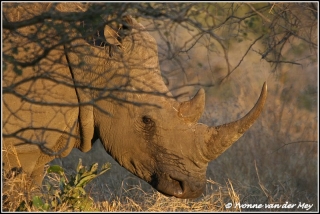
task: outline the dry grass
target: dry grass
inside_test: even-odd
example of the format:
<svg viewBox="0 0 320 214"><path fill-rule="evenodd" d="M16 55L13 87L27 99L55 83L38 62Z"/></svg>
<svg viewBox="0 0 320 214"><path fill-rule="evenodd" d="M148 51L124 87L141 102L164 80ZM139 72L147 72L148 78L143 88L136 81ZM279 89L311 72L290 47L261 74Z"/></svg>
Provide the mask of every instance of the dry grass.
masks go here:
<svg viewBox="0 0 320 214"><path fill-rule="evenodd" d="M316 200L308 200L307 194L303 197L293 194L292 190L280 191L290 186L278 187L278 191L274 192L267 188L264 183L260 180L258 170L256 171L259 181L255 186L242 186L238 183L234 183L228 179L224 185L219 184L209 179L207 180L206 193L196 199L179 199L172 197L167 197L154 190L150 191L145 191L142 183L129 188L124 185L121 188L128 188L123 190L122 194L117 196L113 195L108 200L95 202L93 206L94 209L101 212L192 212L218 212L241 211L303 211L294 200L297 196L303 203L314 204L309 211L317 211ZM2 193L5 195L15 196L13 201L4 200L2 209L5 211L16 211L23 201L31 201L34 194L40 195L48 201L52 200L44 190L42 196L37 189L30 189L27 177L24 173L18 178L12 177L5 179L5 185L11 187ZM282 208L265 208L266 204L276 204L281 205L286 204L296 204L296 207L288 209ZM59 208L51 211L66 212L74 211L69 204L62 204ZM59 180L57 176L51 175L47 177L45 182L50 182L51 184L58 185ZM29 203L25 203L24 210L29 212L34 211L41 211ZM256 204L262 204L263 207L258 209L245 207L247 204L252 206ZM86 190L89 195L95 188L95 184ZM231 202L232 206L228 208L225 207ZM97 195L103 192L96 192Z"/></svg>
<svg viewBox="0 0 320 214"><path fill-rule="evenodd" d="M13 173L12 174L6 173L5 172L3 178L2 200L2 210L7 211L15 211L24 200L26 202L32 200L32 194L38 192L38 189L30 186L31 181L29 177L24 173L19 174L19 176L15 176L13 171ZM27 205L26 203L26 207L28 211L32 210L28 203Z"/></svg>
<svg viewBox="0 0 320 214"><path fill-rule="evenodd" d="M194 200L184 199L179 199L172 197L167 197L154 190L151 192L145 192L141 186L136 186L130 189L124 190L122 195L114 197L108 201L96 202L93 208L103 212L139 212L143 211L156 212L182 212L219 211L235 211L240 210L235 208L226 209L224 205L230 202L235 203L239 203L239 197L234 190L230 181L228 185L224 186L218 184L211 180L207 180L207 189L211 189L212 193ZM31 205L32 197L36 194L43 197L48 201L53 200L53 198L48 198L48 194L43 190L42 194L40 194L38 189L30 188L30 184L27 178L26 174L22 173L22 176L16 177L12 177L5 179L5 183L9 188L3 192L3 195L16 195L13 197L3 199L4 201L2 209L5 211L16 211L19 206L21 207L22 202L30 202L28 203L24 203L24 211L42 211ZM53 211L57 211L61 212L68 211L73 211L69 204L63 204L56 210L50 210ZM59 181L58 177L50 175L46 179L46 181L57 186Z"/></svg>
<svg viewBox="0 0 320 214"><path fill-rule="evenodd" d="M229 201L238 202L239 198L237 194L233 189L227 186L223 187L216 183L211 180L207 180L207 188L211 187L217 189L210 194L201 197L197 199L179 199L172 197L167 197L155 191L148 193L142 190L141 186L138 186L120 197L114 199L109 202L101 202L100 205L102 211L137 211L160 212L187 212L216 211L214 212L222 211L226 211L224 204ZM232 210L238 210L236 209L229 209Z"/></svg>

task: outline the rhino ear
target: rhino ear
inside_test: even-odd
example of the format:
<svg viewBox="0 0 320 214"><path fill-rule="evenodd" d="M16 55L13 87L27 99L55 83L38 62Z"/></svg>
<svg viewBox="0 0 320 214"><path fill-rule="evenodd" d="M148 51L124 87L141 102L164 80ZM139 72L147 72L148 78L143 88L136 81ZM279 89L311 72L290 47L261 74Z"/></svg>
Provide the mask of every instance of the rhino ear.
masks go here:
<svg viewBox="0 0 320 214"><path fill-rule="evenodd" d="M131 33L133 26L133 19L131 16L127 15L126 15L121 18L121 20L115 25L117 26L113 26L114 28L113 28L108 25L105 26L104 31L104 35L106 40L108 44L121 46L122 40ZM118 30L116 31L114 30L115 27Z"/></svg>
<svg viewBox="0 0 320 214"><path fill-rule="evenodd" d="M113 49L117 47L122 47L122 42L125 37L131 34L132 29L134 24L133 18L130 16L126 15L116 21L112 22L113 23L108 22L108 24L103 27L100 27L95 31L94 32L91 30L98 26L95 26L89 22L83 22L86 27L81 32L84 37L85 40L91 45L101 47L106 47L104 46L112 47Z"/></svg>
<svg viewBox="0 0 320 214"><path fill-rule="evenodd" d="M120 37L117 32L110 27L111 26L105 25L104 32L104 36L106 40L107 44L112 45L121 46L121 44L119 40L117 39Z"/></svg>
<svg viewBox="0 0 320 214"><path fill-rule="evenodd" d="M199 120L204 110L205 104L205 93L203 88L201 88L197 93L191 100L183 102L180 104L178 113L180 117L181 117L187 122L195 123L196 122Z"/></svg>

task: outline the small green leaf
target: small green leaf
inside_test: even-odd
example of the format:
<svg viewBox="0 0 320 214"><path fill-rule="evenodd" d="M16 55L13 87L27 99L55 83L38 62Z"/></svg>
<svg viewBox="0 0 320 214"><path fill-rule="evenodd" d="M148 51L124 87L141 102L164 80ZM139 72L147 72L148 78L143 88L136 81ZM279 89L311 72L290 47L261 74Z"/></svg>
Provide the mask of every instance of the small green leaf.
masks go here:
<svg viewBox="0 0 320 214"><path fill-rule="evenodd" d="M80 159L79 157L79 163L78 163L76 171L79 172L82 167L83 169L82 161L81 157Z"/></svg>
<svg viewBox="0 0 320 214"><path fill-rule="evenodd" d="M98 176L104 173L110 169L111 168L111 164L109 163L105 163L102 167L100 173L96 176Z"/></svg>
<svg viewBox="0 0 320 214"><path fill-rule="evenodd" d="M50 209L50 205L47 203L45 203L43 207L44 210L47 211Z"/></svg>
<svg viewBox="0 0 320 214"><path fill-rule="evenodd" d="M77 184L80 180L81 179L81 175L79 173L77 174L76 174L75 178L70 181L71 183L74 179L73 185Z"/></svg>
<svg viewBox="0 0 320 214"><path fill-rule="evenodd" d="M34 196L32 200L32 205L35 207L39 209L43 209L44 204L42 200L39 196Z"/></svg>
<svg viewBox="0 0 320 214"><path fill-rule="evenodd" d="M90 169L91 174L92 173L96 173L98 169L98 163L94 163L94 165L93 163Z"/></svg>
<svg viewBox="0 0 320 214"><path fill-rule="evenodd" d="M78 184L75 185L78 187L83 187L84 188L88 182L89 182L96 177L98 176L96 175L89 175L85 177L80 180Z"/></svg>
<svg viewBox="0 0 320 214"><path fill-rule="evenodd" d="M48 168L47 173L55 173L61 175L65 174L64 173L64 171L62 167L58 165L53 165Z"/></svg>
<svg viewBox="0 0 320 214"><path fill-rule="evenodd" d="M73 192L72 197L77 198L79 198L85 196L86 194L85 190L81 187L75 187L73 190Z"/></svg>

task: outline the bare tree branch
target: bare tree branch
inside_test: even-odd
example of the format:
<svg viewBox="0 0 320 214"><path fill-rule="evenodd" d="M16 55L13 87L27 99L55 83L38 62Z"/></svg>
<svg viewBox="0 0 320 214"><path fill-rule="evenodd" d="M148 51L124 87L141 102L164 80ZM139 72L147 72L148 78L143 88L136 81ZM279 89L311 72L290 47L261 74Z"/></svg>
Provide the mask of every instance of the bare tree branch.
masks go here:
<svg viewBox="0 0 320 214"><path fill-rule="evenodd" d="M230 73L229 73L223 78L222 79L220 83L220 84L232 74L234 70L236 70L240 65L243 60L248 53L249 51L256 42L261 39L264 35L262 35L256 39L249 47L245 53L240 60L238 64L234 67Z"/></svg>

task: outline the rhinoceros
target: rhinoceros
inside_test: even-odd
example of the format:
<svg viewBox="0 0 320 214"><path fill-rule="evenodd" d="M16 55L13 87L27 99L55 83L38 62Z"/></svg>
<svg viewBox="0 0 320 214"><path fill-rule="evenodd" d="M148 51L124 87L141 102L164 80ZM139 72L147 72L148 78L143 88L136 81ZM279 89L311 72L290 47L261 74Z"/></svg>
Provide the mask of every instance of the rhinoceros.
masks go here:
<svg viewBox="0 0 320 214"><path fill-rule="evenodd" d="M45 25L18 26L15 32L9 29L11 19L5 19L3 37L4 42L3 101L3 153L4 169L11 170L19 168L31 176L35 183L41 184L44 172L44 165L55 158L67 156L74 147L84 152L90 150L93 142L100 139L106 151L122 166L138 177L144 180L161 193L179 198L197 198L203 193L206 182L206 170L209 162L220 155L242 136L257 119L263 108L267 94L267 87L264 83L259 99L253 107L243 118L214 128L198 122L204 110L205 102L205 92L201 88L190 101L178 102L172 95L162 79L158 60L157 43L144 26L131 17L126 16L122 28L115 29L107 25L100 31L99 37L88 39L78 34L59 22L46 21L49 26L61 24L64 34L49 30ZM58 43L64 39L70 39L69 44ZM127 33L120 33L123 29Z"/></svg>

